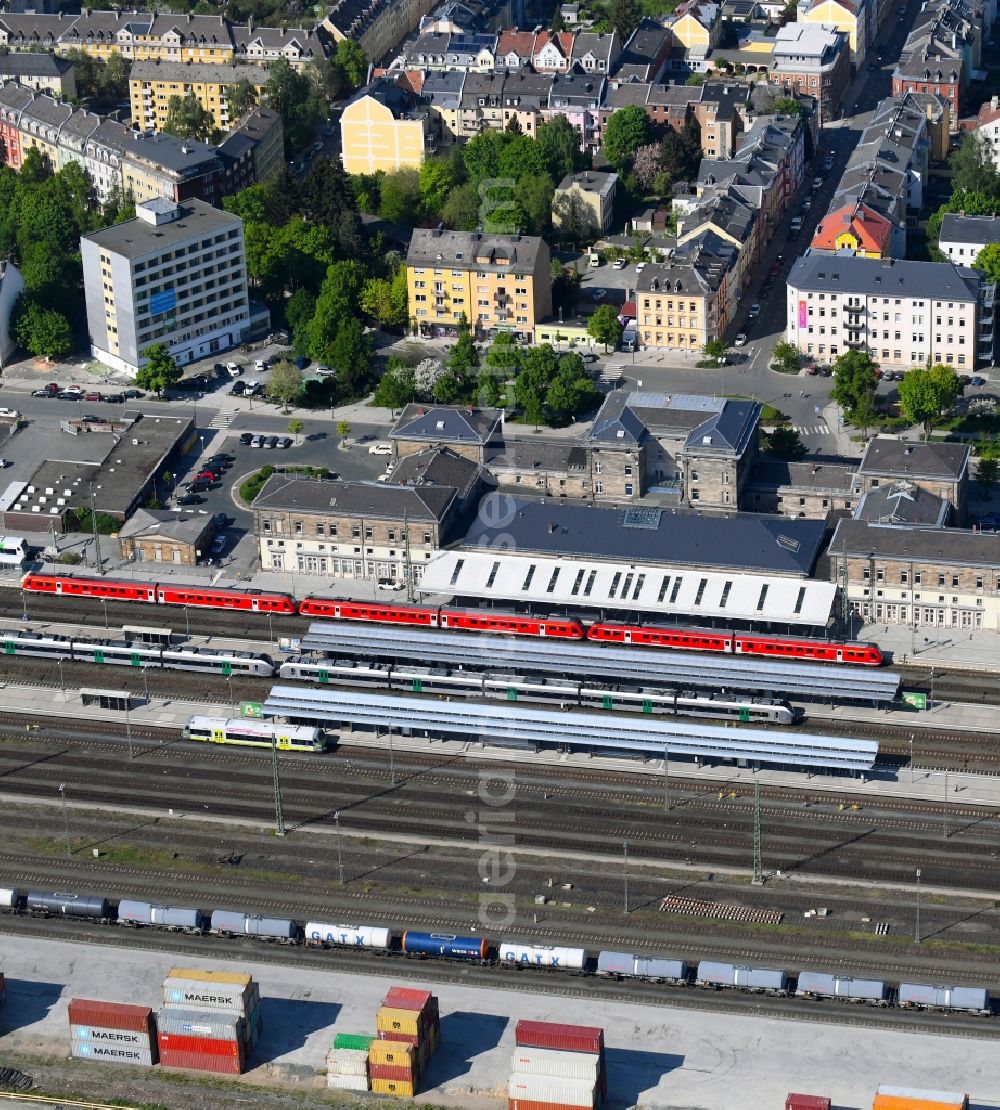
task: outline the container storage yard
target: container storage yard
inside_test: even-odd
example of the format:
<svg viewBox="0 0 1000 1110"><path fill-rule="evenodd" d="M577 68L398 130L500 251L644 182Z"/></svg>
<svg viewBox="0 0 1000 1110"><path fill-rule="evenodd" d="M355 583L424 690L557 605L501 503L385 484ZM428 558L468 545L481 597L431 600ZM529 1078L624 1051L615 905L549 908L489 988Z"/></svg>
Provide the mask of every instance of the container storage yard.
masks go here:
<svg viewBox="0 0 1000 1110"><path fill-rule="evenodd" d="M258 985L249 974L243 973L180 968L172 968L164 981L162 989L163 1006L158 1015L158 1041L161 1064L170 1067L232 1075L241 1075L261 1033L260 993Z"/></svg>
<svg viewBox="0 0 1000 1110"><path fill-rule="evenodd" d="M158 1052L155 1016L149 1007L111 1002L75 999L69 1003L70 1040L71 1054L73 1058L150 1067L157 1062Z"/></svg>

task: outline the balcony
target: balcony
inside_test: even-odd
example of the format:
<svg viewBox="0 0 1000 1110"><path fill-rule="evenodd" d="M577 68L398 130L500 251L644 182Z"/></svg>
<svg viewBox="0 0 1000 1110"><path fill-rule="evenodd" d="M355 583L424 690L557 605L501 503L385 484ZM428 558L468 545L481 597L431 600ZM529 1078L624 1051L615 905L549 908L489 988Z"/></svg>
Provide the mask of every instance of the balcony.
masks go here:
<svg viewBox="0 0 1000 1110"><path fill-rule="evenodd" d="M847 337L844 341L846 346L852 349L863 350L867 347L866 340L862 337L856 336L854 337Z"/></svg>

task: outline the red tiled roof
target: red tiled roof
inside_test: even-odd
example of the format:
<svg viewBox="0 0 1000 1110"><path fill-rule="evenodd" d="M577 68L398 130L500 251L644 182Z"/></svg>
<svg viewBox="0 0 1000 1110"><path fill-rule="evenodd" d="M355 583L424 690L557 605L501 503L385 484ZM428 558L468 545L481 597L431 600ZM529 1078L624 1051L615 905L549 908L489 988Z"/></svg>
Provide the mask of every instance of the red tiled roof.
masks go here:
<svg viewBox="0 0 1000 1110"><path fill-rule="evenodd" d="M890 221L868 206L861 204L852 204L830 213L824 217L817 226L811 244L815 248L823 250L837 250L837 237L847 233L853 234L861 249L882 253L891 238L892 226Z"/></svg>
<svg viewBox="0 0 1000 1110"><path fill-rule="evenodd" d="M504 57L512 53L523 59L530 60L535 45L536 35L534 31L505 30L500 34L496 51L496 57Z"/></svg>

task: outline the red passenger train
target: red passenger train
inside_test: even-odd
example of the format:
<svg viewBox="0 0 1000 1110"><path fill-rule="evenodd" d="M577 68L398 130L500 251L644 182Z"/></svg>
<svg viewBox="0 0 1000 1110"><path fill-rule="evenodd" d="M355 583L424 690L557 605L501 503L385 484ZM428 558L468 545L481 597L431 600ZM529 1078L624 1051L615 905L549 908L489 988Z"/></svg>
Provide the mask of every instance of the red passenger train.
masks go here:
<svg viewBox="0 0 1000 1110"><path fill-rule="evenodd" d="M722 631L599 622L587 627L576 618L533 616L499 612L308 597L299 602L289 594L60 575L27 574L22 583L24 590L52 595L292 615L415 627L440 628L564 640L582 640L678 650L742 654L795 660L877 666L884 662L880 649L874 643L842 642Z"/></svg>

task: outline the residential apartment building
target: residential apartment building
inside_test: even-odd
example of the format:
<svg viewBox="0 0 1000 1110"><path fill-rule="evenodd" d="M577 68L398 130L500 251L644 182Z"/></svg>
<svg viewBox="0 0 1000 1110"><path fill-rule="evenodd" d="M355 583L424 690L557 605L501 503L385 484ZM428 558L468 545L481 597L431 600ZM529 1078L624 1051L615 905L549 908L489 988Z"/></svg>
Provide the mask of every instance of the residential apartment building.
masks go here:
<svg viewBox="0 0 1000 1110"><path fill-rule="evenodd" d="M992 345L994 287L984 285L978 271L948 263L930 263L831 255L807 251L793 266L787 281L788 320L786 338L805 354L819 362L830 365L842 353L851 349L867 351L880 366L901 369L940 363L968 372L977 367L979 343Z"/></svg>
<svg viewBox="0 0 1000 1110"><path fill-rule="evenodd" d="M552 293L549 248L542 238L523 235L485 235L481 233L415 228L407 256L408 311L413 325L423 333L434 333L435 329L456 329L464 317L479 337L505 330L531 338L535 324L552 313Z"/></svg>
<svg viewBox="0 0 1000 1110"><path fill-rule="evenodd" d="M1000 172L1000 97L994 96L980 107L976 120L975 132L985 145L989 156L995 168Z"/></svg>
<svg viewBox="0 0 1000 1110"><path fill-rule="evenodd" d="M852 69L848 36L836 27L810 23L790 23L778 28L774 40L770 80L816 99L820 125L837 118L841 102L851 80Z"/></svg>
<svg viewBox="0 0 1000 1110"><path fill-rule="evenodd" d="M855 69L860 69L865 62L869 47L877 31L877 23L872 17L868 0L800 0L796 23L832 27L846 35Z"/></svg>
<svg viewBox="0 0 1000 1110"><path fill-rule="evenodd" d="M451 538L462 509L458 488L430 483L411 486L372 482L317 481L276 474L269 479L253 503L254 529L262 568L348 579L406 581L419 582L426 562Z"/></svg>
<svg viewBox="0 0 1000 1110"><path fill-rule="evenodd" d="M370 62L377 62L391 54L433 9L436 0L338 0L322 21L322 26L336 44L346 38L357 41Z"/></svg>
<svg viewBox="0 0 1000 1110"><path fill-rule="evenodd" d="M850 252L860 257L877 258L892 257L892 223L869 206L861 203L854 203L830 212L817 223L810 246L813 251L831 254Z"/></svg>
<svg viewBox="0 0 1000 1110"><path fill-rule="evenodd" d="M979 254L987 245L1000 243L1000 220L995 216L974 216L961 213L946 213L942 219L938 246L941 252L954 264L964 266L973 266Z"/></svg>
<svg viewBox="0 0 1000 1110"><path fill-rule="evenodd" d="M244 65L238 66L188 62L167 62L157 59L133 63L129 79L131 109L133 122L143 129L162 130L168 119L170 99L193 95L203 109L211 113L217 129L227 133L238 120L230 111L228 89L243 81L249 82L260 99L268 78L267 71L260 66Z"/></svg>
<svg viewBox="0 0 1000 1110"><path fill-rule="evenodd" d="M868 622L913 626L913 647L923 647L920 629L935 628L962 631L1000 631L1000 534L970 534L965 529L903 526L855 519L839 521L828 551L831 580L842 583L846 576L850 609Z"/></svg>
<svg viewBox="0 0 1000 1110"><path fill-rule="evenodd" d="M250 326L250 316L242 219L194 199L181 204L160 198L136 205L136 219L82 237L81 246L88 323L93 357L114 368L134 375L145 360L144 352L151 343L164 342L180 365L239 344Z"/></svg>
<svg viewBox="0 0 1000 1110"><path fill-rule="evenodd" d="M744 198L735 186L715 186L695 200L683 204L675 202L677 243L679 248L701 236L705 232L711 232L721 240L735 248L735 262L731 268L729 280L736 298L750 282L753 268L760 260L765 242L764 219L760 209ZM706 321L709 331L713 330L710 321Z"/></svg>
<svg viewBox="0 0 1000 1110"><path fill-rule="evenodd" d="M595 232L603 234L609 230L613 219L618 180L617 173L588 170L566 176L557 187L553 203L553 225L558 228L563 224L560 202L560 198L565 198L567 202L582 205L590 214Z"/></svg>
<svg viewBox="0 0 1000 1110"><path fill-rule="evenodd" d="M55 171L60 165L58 138L61 129L74 114L73 106L46 95L36 95L30 104L26 105L20 113L18 124L21 135L22 160L30 149L36 149Z"/></svg>
<svg viewBox="0 0 1000 1110"><path fill-rule="evenodd" d="M380 77L354 95L341 112L341 160L345 171L354 174L367 174L379 171L390 172L402 168L420 168L431 145L429 130L429 113L409 88L387 77Z"/></svg>
<svg viewBox="0 0 1000 1110"><path fill-rule="evenodd" d="M17 54L13 53L0 56L0 82L14 81L27 86L37 92L44 92L58 98L76 98L75 64L67 59L44 53Z"/></svg>

